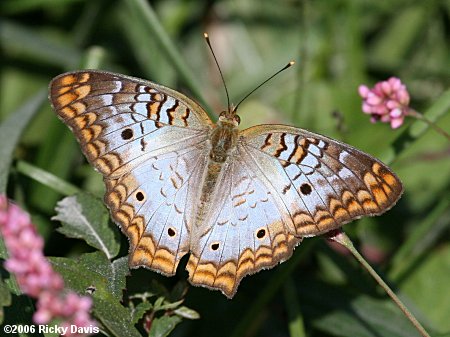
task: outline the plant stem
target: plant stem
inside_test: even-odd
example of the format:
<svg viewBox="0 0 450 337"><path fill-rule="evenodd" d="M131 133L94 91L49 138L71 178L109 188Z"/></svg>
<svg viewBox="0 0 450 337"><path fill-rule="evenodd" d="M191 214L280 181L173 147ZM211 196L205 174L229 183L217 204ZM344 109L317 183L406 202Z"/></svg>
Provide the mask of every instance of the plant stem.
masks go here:
<svg viewBox="0 0 450 337"><path fill-rule="evenodd" d="M426 123L427 124L437 132L445 137L450 141L450 134L449 134L444 130L436 125L436 124L425 117L425 116L418 112L412 109L410 109L407 114L407 115L420 120Z"/></svg>
<svg viewBox="0 0 450 337"><path fill-rule="evenodd" d="M391 298L394 302L400 309L423 337L430 337L430 335L401 301L398 297L370 265L358 251L357 251L349 237L348 237L343 231L339 230L332 233L329 237L329 239L339 243L348 249L354 256L358 261L369 273Z"/></svg>

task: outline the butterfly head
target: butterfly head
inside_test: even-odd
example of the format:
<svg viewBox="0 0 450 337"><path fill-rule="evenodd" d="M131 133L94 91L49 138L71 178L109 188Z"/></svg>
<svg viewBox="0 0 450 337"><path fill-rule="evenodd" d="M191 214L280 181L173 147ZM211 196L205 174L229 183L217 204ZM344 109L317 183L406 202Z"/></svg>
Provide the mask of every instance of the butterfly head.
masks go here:
<svg viewBox="0 0 450 337"><path fill-rule="evenodd" d="M236 109L231 106L227 111L223 111L220 113L218 123L222 125L230 125L236 127L240 124L241 120L239 116L236 113Z"/></svg>

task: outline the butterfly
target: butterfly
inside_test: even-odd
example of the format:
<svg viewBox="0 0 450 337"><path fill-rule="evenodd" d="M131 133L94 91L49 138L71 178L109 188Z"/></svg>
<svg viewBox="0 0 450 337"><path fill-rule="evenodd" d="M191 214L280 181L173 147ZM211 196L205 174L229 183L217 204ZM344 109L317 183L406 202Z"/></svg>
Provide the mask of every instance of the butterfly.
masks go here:
<svg viewBox="0 0 450 337"><path fill-rule="evenodd" d="M379 215L392 207L402 194L402 185L398 177L385 165L375 158L339 141L295 127L284 125L258 125L239 131L240 118L232 108L222 112L216 124L212 122L203 108L193 100L174 90L149 81L104 71L83 70L62 74L53 79L49 88L51 104L58 116L74 133L86 158L94 168L102 174L106 188L105 201L114 220L128 237L130 245L129 267L143 266L167 276L174 275L181 258L190 253L187 267L190 284L219 290L229 298L233 297L243 277L274 266L288 259L303 238L323 234L361 217Z"/></svg>

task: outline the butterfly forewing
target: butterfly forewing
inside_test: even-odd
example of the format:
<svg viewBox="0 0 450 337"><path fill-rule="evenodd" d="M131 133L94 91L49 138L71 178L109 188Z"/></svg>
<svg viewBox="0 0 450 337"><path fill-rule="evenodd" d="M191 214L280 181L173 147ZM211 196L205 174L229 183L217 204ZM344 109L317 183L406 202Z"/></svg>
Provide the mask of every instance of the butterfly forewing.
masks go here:
<svg viewBox="0 0 450 337"><path fill-rule="evenodd" d="M50 99L57 114L74 132L88 160L104 177L106 188L105 201L111 211L112 216L130 238L130 265L135 266L143 265L167 275L173 274L181 257L189 251L189 237L193 208L191 200L196 200L207 156L206 142L212 123L202 108L193 101L178 92L150 82L112 73L93 71L80 71L60 75L50 83Z"/></svg>
<svg viewBox="0 0 450 337"><path fill-rule="evenodd" d="M273 192L278 194L293 222L296 235L305 236L318 235L340 227L344 224L365 215L379 215L392 207L402 194L402 184L396 175L385 165L378 160L350 146L320 135L296 128L282 125L263 125L244 130L242 145L255 162L264 163L260 170L266 176L270 175L269 180Z"/></svg>
<svg viewBox="0 0 450 337"><path fill-rule="evenodd" d="M50 96L53 107L63 121L72 129L80 143L86 156L93 166L103 174L112 177L121 175L123 170L137 165L151 155L173 151L177 147L171 146L175 140L182 142L206 134L212 124L205 112L195 102L172 90L147 81L105 72L81 71L60 75L50 83Z"/></svg>

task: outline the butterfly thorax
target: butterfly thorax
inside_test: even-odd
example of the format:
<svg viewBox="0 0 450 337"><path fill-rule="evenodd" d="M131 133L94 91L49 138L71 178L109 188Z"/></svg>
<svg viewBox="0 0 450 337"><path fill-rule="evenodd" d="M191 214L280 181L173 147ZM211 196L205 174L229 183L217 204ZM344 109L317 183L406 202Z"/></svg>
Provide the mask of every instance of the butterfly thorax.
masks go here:
<svg viewBox="0 0 450 337"><path fill-rule="evenodd" d="M224 113L222 113L219 118L217 125L211 132L211 147L210 156L211 160L218 163L222 163L226 161L229 151L235 147L238 136L238 130L237 128L239 123L234 114L230 116Z"/></svg>

